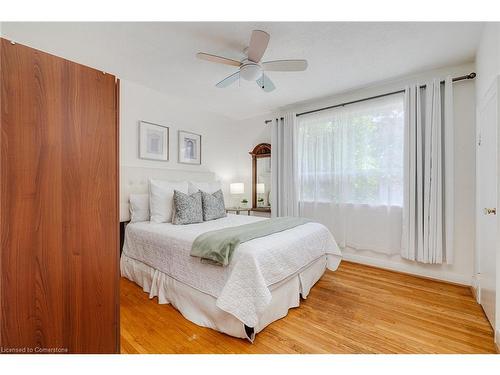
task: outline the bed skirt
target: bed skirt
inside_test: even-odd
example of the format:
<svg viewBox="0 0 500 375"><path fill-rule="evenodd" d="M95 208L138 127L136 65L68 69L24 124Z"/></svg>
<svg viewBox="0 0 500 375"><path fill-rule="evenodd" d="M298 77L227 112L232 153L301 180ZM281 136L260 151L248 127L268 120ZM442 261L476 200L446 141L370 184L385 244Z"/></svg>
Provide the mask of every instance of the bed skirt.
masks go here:
<svg viewBox="0 0 500 375"><path fill-rule="evenodd" d="M171 304L187 319L198 325L216 330L238 338L246 338L253 342L255 335L271 323L286 316L290 308L298 307L300 303L300 297L306 299L313 285L321 278L327 266L331 270L335 270L341 261L340 257L329 255L321 257L296 274L285 280L270 287L272 298L270 305L260 316L258 325L254 327L247 327L234 316L222 310L216 306L216 298L191 287L174 279L166 274L123 254L120 261L121 275L141 286L145 292L149 293L150 298L158 297L158 304Z"/></svg>

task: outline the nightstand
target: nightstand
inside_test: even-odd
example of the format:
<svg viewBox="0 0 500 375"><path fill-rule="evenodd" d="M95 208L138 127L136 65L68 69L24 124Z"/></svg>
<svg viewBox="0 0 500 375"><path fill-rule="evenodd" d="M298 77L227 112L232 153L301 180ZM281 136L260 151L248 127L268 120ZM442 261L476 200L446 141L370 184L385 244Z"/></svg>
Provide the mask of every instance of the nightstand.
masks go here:
<svg viewBox="0 0 500 375"><path fill-rule="evenodd" d="M233 212L235 212L237 216L238 214L239 216L240 212L247 212L247 215L250 216L251 208L245 208L233 207L229 207L231 208L226 208L226 213Z"/></svg>
<svg viewBox="0 0 500 375"><path fill-rule="evenodd" d="M271 208L269 207L258 207L250 209L252 210L252 216L269 217L267 218L271 217Z"/></svg>

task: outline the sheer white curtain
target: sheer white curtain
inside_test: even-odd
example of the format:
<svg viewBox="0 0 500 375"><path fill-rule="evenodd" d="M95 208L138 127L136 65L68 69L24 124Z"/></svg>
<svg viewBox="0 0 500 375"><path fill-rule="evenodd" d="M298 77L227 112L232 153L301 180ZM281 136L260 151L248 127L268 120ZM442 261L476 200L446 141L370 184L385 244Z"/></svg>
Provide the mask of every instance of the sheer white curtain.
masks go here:
<svg viewBox="0 0 500 375"><path fill-rule="evenodd" d="M395 94L379 98L299 117L297 133L297 165L299 204L300 215L311 218L324 224L331 230L340 246L392 254L401 252L403 190L404 182L403 162L404 130L404 94Z"/></svg>
<svg viewBox="0 0 500 375"><path fill-rule="evenodd" d="M424 86L414 85L407 88L405 95L405 156L405 190L402 247L401 257L425 263L452 263L453 237L453 127L452 80L448 77L443 85L438 78Z"/></svg>
<svg viewBox="0 0 500 375"><path fill-rule="evenodd" d="M272 194L271 201L271 212L273 217L288 216L298 216L297 185L297 164L296 137L297 125L295 113L286 113L282 118L278 118L273 122L272 127L271 141L272 145L271 161L272 179L271 190Z"/></svg>

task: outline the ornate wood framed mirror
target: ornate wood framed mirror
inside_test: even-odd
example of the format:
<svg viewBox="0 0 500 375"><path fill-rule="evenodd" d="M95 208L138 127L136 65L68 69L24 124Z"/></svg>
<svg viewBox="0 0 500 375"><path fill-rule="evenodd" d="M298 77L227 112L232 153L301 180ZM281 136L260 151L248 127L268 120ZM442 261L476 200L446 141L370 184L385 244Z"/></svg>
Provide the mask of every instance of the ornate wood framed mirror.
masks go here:
<svg viewBox="0 0 500 375"><path fill-rule="evenodd" d="M267 212L271 212L271 145L267 143L260 143L251 151L249 153L252 157L252 210L256 211Z"/></svg>

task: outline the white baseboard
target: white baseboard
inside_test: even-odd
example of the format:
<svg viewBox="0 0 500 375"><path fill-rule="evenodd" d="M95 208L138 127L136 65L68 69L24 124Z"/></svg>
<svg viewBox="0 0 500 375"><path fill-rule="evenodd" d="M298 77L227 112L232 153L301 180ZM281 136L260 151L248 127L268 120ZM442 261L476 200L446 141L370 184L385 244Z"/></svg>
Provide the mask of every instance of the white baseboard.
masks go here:
<svg viewBox="0 0 500 375"><path fill-rule="evenodd" d="M344 252L343 255L343 259L357 263L364 264L381 268L419 276L468 286L472 286L472 281L471 277L441 270L417 270L413 267L402 263L385 259L375 258L363 255Z"/></svg>
<svg viewBox="0 0 500 375"><path fill-rule="evenodd" d="M473 275L472 280L471 287L473 295L477 303L480 303L480 293L478 276L477 275Z"/></svg>
<svg viewBox="0 0 500 375"><path fill-rule="evenodd" d="M497 353L500 354L500 331L497 330L496 333L495 338L495 342Z"/></svg>

